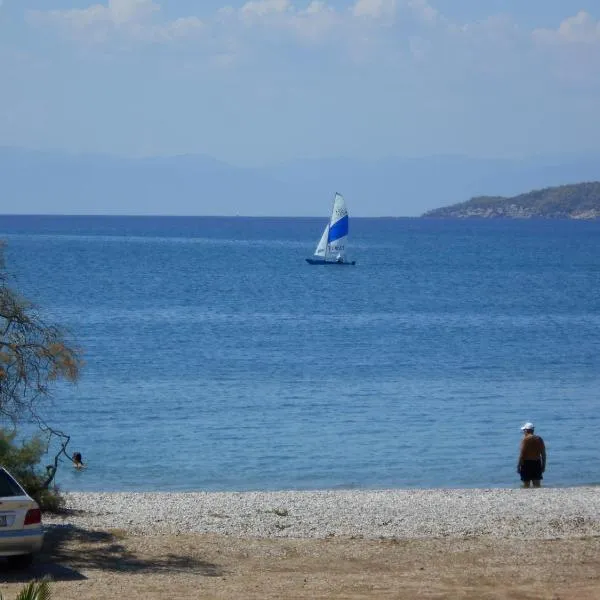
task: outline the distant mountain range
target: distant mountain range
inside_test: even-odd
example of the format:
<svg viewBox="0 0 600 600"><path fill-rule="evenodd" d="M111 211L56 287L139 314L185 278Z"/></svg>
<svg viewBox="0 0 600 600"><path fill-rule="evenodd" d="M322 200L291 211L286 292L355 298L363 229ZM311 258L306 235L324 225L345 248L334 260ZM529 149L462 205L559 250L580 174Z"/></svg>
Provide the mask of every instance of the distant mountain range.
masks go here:
<svg viewBox="0 0 600 600"><path fill-rule="evenodd" d="M428 211L422 216L437 218L536 218L569 219L600 219L600 182L586 182L584 183L552 187L521 194L510 198L498 197L476 197L461 203Z"/></svg>
<svg viewBox="0 0 600 600"><path fill-rule="evenodd" d="M326 216L335 191L344 193L352 216L417 216L430 209L480 195L511 196L525 190L582 181L600 180L600 155L531 158L522 160L480 159L457 156L436 156L421 158L392 158L373 161L345 158L291 161L263 168L241 168L201 155L133 159L92 154L72 155L61 152L49 152L0 147L0 214L129 214L300 216Z"/></svg>

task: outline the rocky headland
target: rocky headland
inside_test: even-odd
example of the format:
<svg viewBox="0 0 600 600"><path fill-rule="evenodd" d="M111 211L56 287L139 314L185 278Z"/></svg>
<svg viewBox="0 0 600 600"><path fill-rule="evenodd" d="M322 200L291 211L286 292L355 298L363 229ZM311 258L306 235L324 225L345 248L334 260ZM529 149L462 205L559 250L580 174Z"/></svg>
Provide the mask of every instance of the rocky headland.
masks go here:
<svg viewBox="0 0 600 600"><path fill-rule="evenodd" d="M428 218L495 218L528 219L534 218L547 219L568 219L591 220L600 218L600 182L586 182L536 190L512 197L488 196L479 196L464 202L431 210L421 216Z"/></svg>

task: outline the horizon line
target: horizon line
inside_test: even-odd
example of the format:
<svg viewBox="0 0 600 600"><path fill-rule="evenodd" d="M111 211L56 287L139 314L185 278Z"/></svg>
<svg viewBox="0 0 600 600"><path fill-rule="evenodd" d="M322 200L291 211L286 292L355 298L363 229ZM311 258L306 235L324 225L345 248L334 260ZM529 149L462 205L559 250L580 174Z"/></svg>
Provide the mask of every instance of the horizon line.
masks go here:
<svg viewBox="0 0 600 600"><path fill-rule="evenodd" d="M195 215L191 214L179 214L175 215L169 214L117 214L113 213L103 214L95 213L91 214L69 213L0 213L0 218L7 217L60 217L93 218L97 217L104 218L172 218L178 219L193 218L261 219L322 219L327 220L327 217L322 215L224 215L199 214ZM352 219L420 219L423 215L377 215L375 216L352 216Z"/></svg>

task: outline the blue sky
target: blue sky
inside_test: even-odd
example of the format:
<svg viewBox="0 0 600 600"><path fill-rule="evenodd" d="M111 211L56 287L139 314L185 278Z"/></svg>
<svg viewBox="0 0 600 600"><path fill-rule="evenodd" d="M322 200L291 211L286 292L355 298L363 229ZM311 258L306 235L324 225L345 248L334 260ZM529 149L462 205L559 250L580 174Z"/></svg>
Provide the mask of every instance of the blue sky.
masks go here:
<svg viewBox="0 0 600 600"><path fill-rule="evenodd" d="M600 3L596 0L337 0L324 1L258 0L245 2L201 0L0 0L0 145L136 156L190 153L206 154L240 165L262 165L293 158L339 156L365 158L451 154L492 157L513 157L552 153L600 151Z"/></svg>

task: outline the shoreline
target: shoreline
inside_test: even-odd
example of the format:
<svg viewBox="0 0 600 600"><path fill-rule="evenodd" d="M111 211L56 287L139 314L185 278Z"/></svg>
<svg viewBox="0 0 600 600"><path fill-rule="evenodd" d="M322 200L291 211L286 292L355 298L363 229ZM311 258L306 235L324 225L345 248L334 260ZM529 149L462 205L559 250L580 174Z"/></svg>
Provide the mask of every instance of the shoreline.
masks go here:
<svg viewBox="0 0 600 600"><path fill-rule="evenodd" d="M600 485L565 488L521 489L517 488L365 490L242 492L65 492L67 513L63 515L44 515L44 523L51 526L70 525L86 529L119 529L138 535L177 534L211 534L249 538L324 538L387 539L466 538L470 537L555 539L600 536Z"/></svg>

